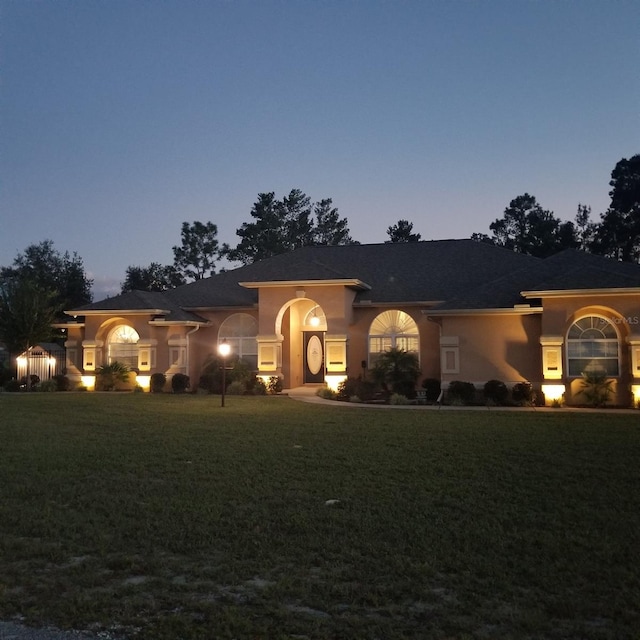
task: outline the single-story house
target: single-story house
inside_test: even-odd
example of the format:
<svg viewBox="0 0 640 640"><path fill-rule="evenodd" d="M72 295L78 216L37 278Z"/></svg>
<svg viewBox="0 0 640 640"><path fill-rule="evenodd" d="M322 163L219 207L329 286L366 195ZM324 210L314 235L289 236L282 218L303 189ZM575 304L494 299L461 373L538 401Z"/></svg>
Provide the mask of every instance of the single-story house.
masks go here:
<svg viewBox="0 0 640 640"><path fill-rule="evenodd" d="M568 404L582 403L578 395L582 372L601 368L614 381L612 403L628 407L640 400L640 267L569 249L544 260L471 240L446 240L409 243L307 247L206 278L162 293L134 291L67 311L69 321L61 325L67 332L67 375L92 387L97 367L115 360L127 363L136 373L138 384L145 387L154 372L187 374L196 383L207 359L216 353L218 345L226 340L234 354L250 362L260 377L280 376L286 388L322 383L334 387L347 376L358 376L371 366L377 355L393 346L417 353L424 378L440 378L444 389L453 380L469 381L479 388L488 380L497 378L510 386L525 380L544 392L548 402L563 396Z"/></svg>

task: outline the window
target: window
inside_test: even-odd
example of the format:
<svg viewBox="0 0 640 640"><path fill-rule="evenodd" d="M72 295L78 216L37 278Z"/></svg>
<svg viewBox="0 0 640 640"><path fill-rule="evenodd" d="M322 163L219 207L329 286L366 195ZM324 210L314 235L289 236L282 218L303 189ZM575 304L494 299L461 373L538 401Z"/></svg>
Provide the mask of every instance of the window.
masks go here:
<svg viewBox="0 0 640 640"><path fill-rule="evenodd" d="M378 355L392 348L398 348L405 351L419 353L419 334L417 324L407 313L397 310L389 310L378 315L372 322L369 333L369 366L373 365Z"/></svg>
<svg viewBox="0 0 640 640"><path fill-rule="evenodd" d="M138 345L139 335L132 327L125 325L119 325L110 335L108 341L108 359L109 365L115 361L125 364L130 368L134 369L138 367Z"/></svg>
<svg viewBox="0 0 640 640"><path fill-rule="evenodd" d="M240 313L229 316L223 323L220 328L218 338L218 344L225 340L230 345L232 354L249 363L252 368L257 369L257 353L258 353L256 336L258 331L258 325L256 319L248 314Z"/></svg>
<svg viewBox="0 0 640 640"><path fill-rule="evenodd" d="M597 316L587 316L577 321L570 327L567 338L567 350L568 372L569 376L580 376L585 372L599 371L603 370L608 376L619 376L619 344L617 332L613 324L607 319Z"/></svg>

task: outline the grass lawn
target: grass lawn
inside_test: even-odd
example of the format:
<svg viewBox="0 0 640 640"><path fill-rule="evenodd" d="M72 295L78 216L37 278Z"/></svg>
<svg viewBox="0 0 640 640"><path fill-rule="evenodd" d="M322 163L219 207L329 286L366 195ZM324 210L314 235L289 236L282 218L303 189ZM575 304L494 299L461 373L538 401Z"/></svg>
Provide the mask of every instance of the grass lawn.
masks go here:
<svg viewBox="0 0 640 640"><path fill-rule="evenodd" d="M304 404L282 397L246 398L231 396L222 410L219 397L197 395L0 393L0 620L23 616L27 624L82 629L116 629L130 638L149 640L204 639L355 638L620 639L640 638L640 415L566 412L486 412L359 409Z"/></svg>

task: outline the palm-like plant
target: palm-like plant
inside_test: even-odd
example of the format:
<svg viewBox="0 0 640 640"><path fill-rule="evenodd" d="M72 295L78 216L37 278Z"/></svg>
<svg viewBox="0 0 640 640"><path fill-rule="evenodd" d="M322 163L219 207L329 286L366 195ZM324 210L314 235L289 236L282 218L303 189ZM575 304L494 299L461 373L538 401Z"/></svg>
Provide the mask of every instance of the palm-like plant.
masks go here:
<svg viewBox="0 0 640 640"><path fill-rule="evenodd" d="M400 348L394 347L383 353L378 357L371 372L374 380L383 386L387 391L411 397L415 394L415 388L417 381L421 374L418 357L415 353L406 351Z"/></svg>
<svg viewBox="0 0 640 640"><path fill-rule="evenodd" d="M590 370L582 373L581 387L579 394L584 396L587 400L588 404L594 407L602 407L607 404L613 391L612 386L614 381L608 378L606 372L601 369Z"/></svg>
<svg viewBox="0 0 640 640"><path fill-rule="evenodd" d="M100 366L97 370L96 373L100 381L100 386L103 390L108 391L114 390L118 382L125 383L128 381L130 369L127 365L118 361L114 361L114 362Z"/></svg>

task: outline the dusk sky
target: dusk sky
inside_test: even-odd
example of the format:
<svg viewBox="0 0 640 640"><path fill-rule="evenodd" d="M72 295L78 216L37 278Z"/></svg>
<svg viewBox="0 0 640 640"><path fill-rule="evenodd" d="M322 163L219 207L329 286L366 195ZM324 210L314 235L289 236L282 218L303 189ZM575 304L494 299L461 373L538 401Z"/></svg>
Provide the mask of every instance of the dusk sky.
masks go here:
<svg viewBox="0 0 640 640"><path fill-rule="evenodd" d="M7 266L28 246L51 238L57 251L77 252L94 284L94 300L118 293L128 265L171 264L183 221L211 221L218 226L218 241L237 245L236 230L249 216L259 192L275 191L279 198L298 187L316 201L329 196L349 223L352 237L363 243L385 242L387 226L408 218L424 240L468 237L474 232L486 232L513 198L527 192L563 220L573 219L579 203L590 205L596 220L609 204L609 177L617 161L640 153L640 3L636 0L477 0L371 1L359 0L0 0L0 266Z"/></svg>

